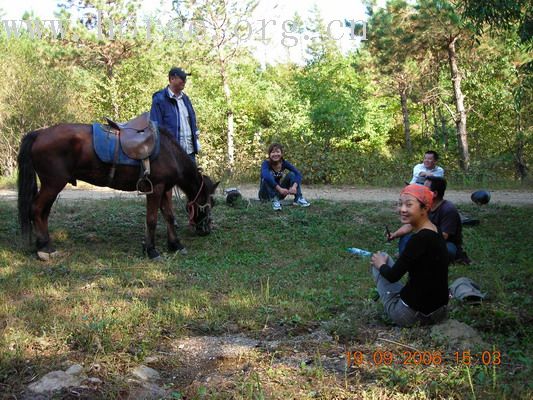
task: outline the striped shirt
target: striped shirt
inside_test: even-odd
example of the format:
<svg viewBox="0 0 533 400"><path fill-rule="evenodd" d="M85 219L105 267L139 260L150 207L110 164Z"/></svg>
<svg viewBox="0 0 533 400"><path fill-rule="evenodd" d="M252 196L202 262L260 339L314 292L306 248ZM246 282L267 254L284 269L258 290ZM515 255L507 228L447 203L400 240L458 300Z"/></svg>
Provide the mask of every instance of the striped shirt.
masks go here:
<svg viewBox="0 0 533 400"><path fill-rule="evenodd" d="M183 92L176 96L168 87L169 95L176 100L176 111L177 125L179 128L178 136L177 138L181 146L188 155L194 152L194 149L192 141L192 134L190 125L189 120L189 114L187 108L184 103L183 98Z"/></svg>

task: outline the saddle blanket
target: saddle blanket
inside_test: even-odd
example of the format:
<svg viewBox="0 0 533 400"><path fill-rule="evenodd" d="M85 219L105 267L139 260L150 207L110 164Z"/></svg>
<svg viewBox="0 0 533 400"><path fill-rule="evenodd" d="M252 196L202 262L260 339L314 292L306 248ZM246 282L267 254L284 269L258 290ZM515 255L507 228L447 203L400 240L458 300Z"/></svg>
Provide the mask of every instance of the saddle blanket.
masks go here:
<svg viewBox="0 0 533 400"><path fill-rule="evenodd" d="M105 163L113 163L115 155L115 147L118 143L119 147L117 165L123 165L140 166L140 161L129 158L123 151L121 146L114 133L108 131L102 124L94 123L92 124L93 140L93 147L99 159ZM153 151L149 158L151 162L153 160L158 156L160 149L160 139L159 134L156 137L156 142Z"/></svg>

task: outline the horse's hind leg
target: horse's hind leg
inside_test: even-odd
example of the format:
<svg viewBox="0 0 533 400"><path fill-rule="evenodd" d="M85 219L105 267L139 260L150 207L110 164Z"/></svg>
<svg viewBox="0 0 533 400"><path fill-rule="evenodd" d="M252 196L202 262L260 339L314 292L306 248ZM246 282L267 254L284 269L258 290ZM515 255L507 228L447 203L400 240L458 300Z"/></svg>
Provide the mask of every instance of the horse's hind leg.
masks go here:
<svg viewBox="0 0 533 400"><path fill-rule="evenodd" d="M175 217L172 208L172 191L166 191L162 196L160 206L161 211L167 225L167 240L168 250L172 252L178 252L183 255L187 254L187 250L185 248L178 239L175 226Z"/></svg>
<svg viewBox="0 0 533 400"><path fill-rule="evenodd" d="M161 203L162 189L161 187L154 187L153 193L148 195L147 194L146 213L146 226L145 239L143 245L143 250L151 260L160 260L160 255L155 246L155 234L157 223L157 217L158 209Z"/></svg>
<svg viewBox="0 0 533 400"><path fill-rule="evenodd" d="M57 252L51 244L48 227L48 219L53 204L57 197L58 193L62 190L65 185L53 186L42 183L39 191L33 203L32 210L35 233L36 237L37 257L42 260L47 260L57 254Z"/></svg>

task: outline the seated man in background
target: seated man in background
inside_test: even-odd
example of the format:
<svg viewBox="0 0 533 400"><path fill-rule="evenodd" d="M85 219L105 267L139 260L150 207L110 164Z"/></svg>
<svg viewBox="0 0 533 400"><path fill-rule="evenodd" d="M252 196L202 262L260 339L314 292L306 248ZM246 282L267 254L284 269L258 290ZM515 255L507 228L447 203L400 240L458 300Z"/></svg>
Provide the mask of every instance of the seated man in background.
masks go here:
<svg viewBox="0 0 533 400"><path fill-rule="evenodd" d="M454 204L448 200L444 200L444 196L447 184L445 178L434 176L428 176L425 180L424 185L430 188L434 195L434 200L429 215L430 221L438 228L446 242L449 256L452 263L459 263L470 264L471 262L462 248L462 230L461 217ZM411 236L412 228L409 224L405 224L396 231L388 235L388 240L392 240L396 238L400 238L399 245L399 252L401 255Z"/></svg>
<svg viewBox="0 0 533 400"><path fill-rule="evenodd" d="M423 163L417 164L413 169L413 176L409 184L418 184L423 185L426 177L433 176L440 177L444 177L444 171L441 167L436 165L439 158L438 153L432 150L429 150L425 152Z"/></svg>

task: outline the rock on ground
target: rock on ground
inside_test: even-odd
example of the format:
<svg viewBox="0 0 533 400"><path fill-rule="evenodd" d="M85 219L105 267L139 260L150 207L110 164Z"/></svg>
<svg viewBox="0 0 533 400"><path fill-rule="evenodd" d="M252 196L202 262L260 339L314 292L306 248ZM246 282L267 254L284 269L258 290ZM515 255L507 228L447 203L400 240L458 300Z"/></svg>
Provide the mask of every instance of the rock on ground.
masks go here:
<svg viewBox="0 0 533 400"><path fill-rule="evenodd" d="M139 365L139 366L132 370L132 375L137 378L143 381L151 381L160 379L160 375L159 372L153 369L143 365Z"/></svg>
<svg viewBox="0 0 533 400"><path fill-rule="evenodd" d="M41 394L49 393L60 390L64 388L75 387L80 385L82 381L86 378L83 374L83 368L79 365L74 365L65 371L58 370L50 372L43 376L40 380L29 385L28 388L32 393Z"/></svg>
<svg viewBox="0 0 533 400"><path fill-rule="evenodd" d="M473 350L477 348L481 348L485 349L489 348L487 344L484 343L479 333L473 328L466 324L453 319L449 319L431 328L431 338L444 344L451 349L456 350Z"/></svg>

